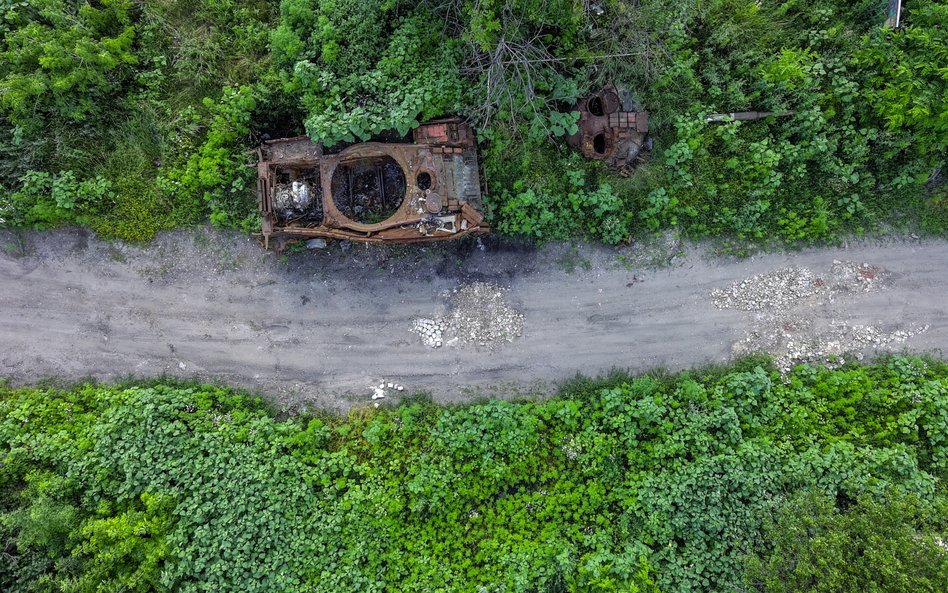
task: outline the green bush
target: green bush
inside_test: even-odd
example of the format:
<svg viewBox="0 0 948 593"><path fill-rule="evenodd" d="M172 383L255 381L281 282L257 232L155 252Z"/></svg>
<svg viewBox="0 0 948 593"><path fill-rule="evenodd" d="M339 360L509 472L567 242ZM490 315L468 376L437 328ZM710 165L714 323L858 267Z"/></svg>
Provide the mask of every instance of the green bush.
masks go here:
<svg viewBox="0 0 948 593"><path fill-rule="evenodd" d="M270 20L276 18L276 5L252 0L220 0L196 2L64 2L57 0L31 0L0 5L0 80L0 153L11 159L0 171L0 180L14 195L4 201L2 218L20 225L42 227L68 222L88 223L103 237L137 241L148 240L159 230L192 223L210 215L215 223L249 229L255 225L248 172L248 149L258 142L257 131L284 115L279 92L269 92L267 109L246 103L246 93L235 99L232 89L245 87L278 88L276 74L270 62L268 49ZM101 177L110 189L79 209L64 207L26 183L26 171L55 177L60 170L76 171L79 183L99 183ZM185 188L176 187L170 178L179 170L185 170Z"/></svg>
<svg viewBox="0 0 948 593"><path fill-rule="evenodd" d="M394 409L355 409L346 417L275 419L257 400L213 386L152 383L121 387L85 385L65 390L0 388L0 525L7 561L0 564L0 588L6 591L89 590L184 591L239 590L378 591L740 591L745 571L762 591L821 590L842 582L855 592L873 567L884 568L892 582L926 591L945 570L931 543L944 536L948 463L948 365L898 356L882 364L830 370L802 365L785 378L758 359L708 373L578 380L564 387L557 398L538 403L497 402L442 408L411 400ZM877 555L860 560L847 545L860 536ZM812 578L817 568L831 569L832 581ZM789 537L803 522L814 537ZM892 507L896 500L932 502Z"/></svg>
<svg viewBox="0 0 948 593"><path fill-rule="evenodd" d="M492 222L498 230L506 234L526 236L539 241L560 240L576 237L586 237L614 244L624 241L629 237L633 214L609 183L598 178L599 168L576 154L560 152L536 141L522 142L509 133L497 133L484 151L486 175L490 192L487 203Z"/></svg>
<svg viewBox="0 0 948 593"><path fill-rule="evenodd" d="M111 182L101 177L80 181L72 171L62 171L57 175L36 171L29 171L20 180L20 188L10 194L8 211L5 215L6 224L16 227L31 227L44 228L73 223L88 223L90 214L107 205L114 195Z"/></svg>
<svg viewBox="0 0 948 593"><path fill-rule="evenodd" d="M281 24L273 33L273 51L286 70L287 91L298 97L306 112L305 124L308 134L315 140L330 146L343 142L367 140L373 135L393 129L403 136L421 122L457 109L461 90L456 45L440 36L438 28L430 26L434 19L420 6L406 16L392 0L321 2L311 0L282 0L281 5Z"/></svg>
<svg viewBox="0 0 948 593"><path fill-rule="evenodd" d="M131 23L131 3L126 0L105 0L96 3L53 0L28 0L15 3L6 2L2 8L4 22L0 72L0 105L14 124L31 129L42 128L44 117L57 117L77 121L99 116L120 94L129 76L131 66L138 61L131 48L135 38L135 28Z"/></svg>
<svg viewBox="0 0 948 593"><path fill-rule="evenodd" d="M793 497L766 527L768 548L764 555L752 557L748 563L746 577L750 590L771 593L860 593L874 591L890 593L941 592L948 581L948 554L945 549L945 536L948 532L948 510L943 499L933 503L902 495L896 495L877 501L865 497L847 508L839 509L834 500L822 494L810 492Z"/></svg>
<svg viewBox="0 0 948 593"><path fill-rule="evenodd" d="M944 1L921 0L907 4L900 29L884 30L885 2L832 0L814 8L801 2L762 3L752 0L606 1L590 4L570 0L408 1L299 0L99 1L27 0L0 4L0 183L14 194L29 170L51 175L73 170L81 183L103 177L113 190L85 214L100 235L147 241L156 231L208 219L218 225L254 231L252 149L264 138L306 133L329 146L379 137L392 141L427 119L454 114L465 117L478 131L493 227L541 239L586 237L616 244L637 233L676 228L693 237L724 236L733 242L793 244L828 241L885 227L943 233L946 108ZM577 131L575 101L590 90L613 83L628 90L635 108L649 110L653 147L629 179L581 160L565 148L562 138ZM49 204L2 199L3 218L29 226L81 220ZM706 122L707 115L748 110L794 113L747 123ZM583 173L580 185L565 172Z"/></svg>
<svg viewBox="0 0 948 593"><path fill-rule="evenodd" d="M259 224L255 205L256 170L252 165L245 143L250 131L251 121L260 94L265 92L258 87L242 86L236 89L226 88L219 102L206 99L204 103L209 112L208 132L203 142L184 164L169 171L166 178L161 178L161 185L167 192L176 194L181 199L202 204L204 209L210 212L210 221L218 226L233 227L248 231L255 230Z"/></svg>

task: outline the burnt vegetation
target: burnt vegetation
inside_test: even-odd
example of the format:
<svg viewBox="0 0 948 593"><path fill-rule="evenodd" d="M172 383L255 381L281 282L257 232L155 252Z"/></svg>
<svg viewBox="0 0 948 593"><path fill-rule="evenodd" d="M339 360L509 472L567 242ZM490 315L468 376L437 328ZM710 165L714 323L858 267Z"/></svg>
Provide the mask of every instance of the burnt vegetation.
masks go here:
<svg viewBox="0 0 948 593"><path fill-rule="evenodd" d="M586 237L617 244L651 231L676 229L691 237L724 237L739 242L809 243L891 227L942 234L948 229L948 200L943 171L948 135L948 88L944 75L948 7L942 0L905 1L899 28L885 27L889 3L884 0L821 3L733 0L662 2L655 0L501 0L497 1L301 0L100 1L27 0L0 5L0 218L6 226L43 228L63 224L86 224L104 237L146 241L159 230L206 221L251 232L259 230L252 152L262 141L305 134L332 152L365 140L400 141L422 122L458 115L477 130L487 222L497 232L540 240ZM593 133L585 157L565 141L577 132L578 105L589 96L588 111L597 118L606 106L596 94L612 85L625 93L623 111L649 113L648 137L616 164L612 136ZM344 207L352 216L378 222L398 189L376 179L376 188ZM709 120L711 114L743 111L793 114L751 121ZM288 208L288 218L314 220L321 214L314 208Z"/></svg>

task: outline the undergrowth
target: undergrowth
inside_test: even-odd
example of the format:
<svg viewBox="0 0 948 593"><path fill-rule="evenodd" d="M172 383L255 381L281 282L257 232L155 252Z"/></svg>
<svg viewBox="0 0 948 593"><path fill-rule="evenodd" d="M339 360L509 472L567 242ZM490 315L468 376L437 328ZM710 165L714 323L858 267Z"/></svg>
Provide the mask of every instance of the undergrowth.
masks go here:
<svg viewBox="0 0 948 593"><path fill-rule="evenodd" d="M454 113L465 117L478 131L487 190L488 217L494 229L540 241L586 237L613 244L672 228L692 237L722 237L737 244L799 245L873 232L914 231L943 235L948 227L944 172L948 133L948 84L943 73L948 51L948 5L942 0L907 2L899 30L883 28L888 6L883 0L831 1L819 4L746 0L605 2L510 0L491 1L315 0L86 1L28 0L0 4L0 217L6 225L41 228L62 224L88 224L104 237L146 241L159 230L209 220L219 226L256 230L254 149L262 139L306 133L329 147L394 131L402 136L425 120ZM575 101L587 92L613 83L629 91L637 108L649 111L654 148L625 176L582 159L562 141L576 130ZM708 114L764 110L789 114L751 122L707 122ZM74 188L56 194L34 183L38 175L69 179Z"/></svg>
<svg viewBox="0 0 948 593"><path fill-rule="evenodd" d="M226 388L176 381L16 389L0 384L0 525L5 562L0 563L0 587L5 591L658 591L943 591L948 562L943 546L948 526L948 364L908 357L895 357L874 365L828 369L801 365L784 379L765 359L747 359L729 367L682 373L574 379L549 401L515 403L496 401L439 408L419 393L393 408L357 408L346 414L279 418L258 399Z"/></svg>

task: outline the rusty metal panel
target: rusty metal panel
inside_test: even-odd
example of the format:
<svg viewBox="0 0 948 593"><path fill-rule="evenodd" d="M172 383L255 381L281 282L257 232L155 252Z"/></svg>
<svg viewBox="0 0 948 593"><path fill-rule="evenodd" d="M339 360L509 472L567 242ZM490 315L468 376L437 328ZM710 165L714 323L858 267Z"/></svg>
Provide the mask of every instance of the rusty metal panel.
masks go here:
<svg viewBox="0 0 948 593"><path fill-rule="evenodd" d="M259 149L258 186L262 235L265 246L273 241L277 248L289 241L319 237L368 242L397 242L402 243L451 239L466 235L487 233L489 229L483 220L479 170L474 132L462 120L454 118L429 122L413 130L413 144L393 144L372 142L355 144L335 154L328 154L306 136L265 142Z"/></svg>
<svg viewBox="0 0 948 593"><path fill-rule="evenodd" d="M586 158L603 161L615 168L625 168L633 163L643 148L648 130L648 113L643 111L634 111L626 93L621 92L613 86L609 86L580 100L573 109L580 113L578 124L578 131L567 139L568 144L582 153Z"/></svg>

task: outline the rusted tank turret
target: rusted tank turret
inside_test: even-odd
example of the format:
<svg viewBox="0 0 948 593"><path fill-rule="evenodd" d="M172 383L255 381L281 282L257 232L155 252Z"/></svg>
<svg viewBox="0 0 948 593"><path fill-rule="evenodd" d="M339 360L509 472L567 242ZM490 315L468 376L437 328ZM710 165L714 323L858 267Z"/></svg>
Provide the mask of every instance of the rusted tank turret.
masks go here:
<svg viewBox="0 0 948 593"><path fill-rule="evenodd" d="M579 151L588 158L602 161L613 167L620 168L631 165L645 145L648 128L648 113L643 111L635 111L628 93L619 91L612 85L579 101L574 109L579 112L578 131L567 139L568 144Z"/></svg>
<svg viewBox="0 0 948 593"><path fill-rule="evenodd" d="M603 161L614 168L628 171L643 149L650 148L648 111L634 111L634 105L628 93L611 85L582 99L575 105L574 110L579 111L578 131L567 139L568 145L580 151L586 158ZM712 114L706 117L706 122L748 121L793 115L795 111L771 112L746 111L740 112Z"/></svg>
<svg viewBox="0 0 948 593"><path fill-rule="evenodd" d="M262 238L267 248L274 241L278 249L288 241L321 237L354 241L406 243L441 240L489 232L481 214L482 202L476 146L473 131L458 118L426 122L413 131L413 144L396 144L372 142L355 144L335 154L326 154L321 146L304 137L266 141L258 150L258 194L261 217Z"/></svg>

